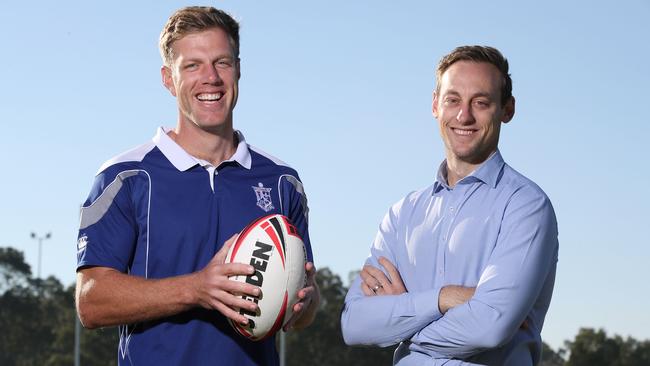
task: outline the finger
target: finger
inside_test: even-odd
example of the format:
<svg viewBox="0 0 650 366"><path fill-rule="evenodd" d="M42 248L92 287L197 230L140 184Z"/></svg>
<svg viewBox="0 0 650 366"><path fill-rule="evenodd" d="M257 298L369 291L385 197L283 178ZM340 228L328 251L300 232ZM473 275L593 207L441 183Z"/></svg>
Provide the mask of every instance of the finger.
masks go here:
<svg viewBox="0 0 650 366"><path fill-rule="evenodd" d="M362 270L360 271L359 275L363 281L365 281L369 278L372 278L371 274L370 274L366 268L370 266L364 266Z"/></svg>
<svg viewBox="0 0 650 366"><path fill-rule="evenodd" d="M306 276L307 278L307 283L315 283L316 274L316 270L314 264L311 262L307 262L305 265Z"/></svg>
<svg viewBox="0 0 650 366"><path fill-rule="evenodd" d="M293 326L302 315L303 310L306 308L306 304L302 301L295 303L292 307L292 312L293 312L291 317L283 327L283 329L285 332L291 329Z"/></svg>
<svg viewBox="0 0 650 366"><path fill-rule="evenodd" d="M297 296L298 294L298 298L302 301L305 301L310 300L315 290L315 288L311 286L308 286L298 291Z"/></svg>
<svg viewBox="0 0 650 366"><path fill-rule="evenodd" d="M376 276L378 276L378 273L382 273L380 272L382 271L373 266L369 265L365 265L360 273L361 278L363 279L371 285L377 282L376 280Z"/></svg>
<svg viewBox="0 0 650 366"><path fill-rule="evenodd" d="M361 280L362 278L362 283L370 289L377 285L377 280L366 271L362 271L360 274Z"/></svg>
<svg viewBox="0 0 650 366"><path fill-rule="evenodd" d="M239 236L239 234L234 234L232 237L227 240L216 254L214 258L217 262L218 263L224 263L227 256L227 254L230 248L236 241Z"/></svg>
<svg viewBox="0 0 650 366"><path fill-rule="evenodd" d="M296 321L296 317L294 316L292 316L290 320L282 327L283 331L288 332L292 328Z"/></svg>
<svg viewBox="0 0 650 366"><path fill-rule="evenodd" d="M359 276L362 282L367 283L369 279L374 279L365 269L365 265L364 268L359 274Z"/></svg>
<svg viewBox="0 0 650 366"><path fill-rule="evenodd" d="M296 311L294 309L294 314L293 312L292 316L283 327L283 330L286 332L290 330L294 325L297 321L300 316L300 310Z"/></svg>
<svg viewBox="0 0 650 366"><path fill-rule="evenodd" d="M301 302L297 302L299 303L294 304L293 309L293 313L295 314L299 314L306 308L306 304Z"/></svg>
<svg viewBox="0 0 650 366"><path fill-rule="evenodd" d="M217 275L222 275L228 277L234 276L241 275L247 276L255 273L255 268L249 264L237 263L226 263L218 265L217 270Z"/></svg>
<svg viewBox="0 0 650 366"><path fill-rule="evenodd" d="M258 312L259 306L253 301L256 297L252 296L242 295L240 296L234 295L226 291L220 291L214 299L214 305L223 304L227 306L235 311L242 309L251 312Z"/></svg>
<svg viewBox="0 0 650 366"><path fill-rule="evenodd" d="M305 265L305 269L308 276L310 275L310 274L315 276L316 272L316 270L314 264L311 262L307 262Z"/></svg>
<svg viewBox="0 0 650 366"><path fill-rule="evenodd" d="M369 296L374 296L375 294L365 282L361 282L361 288L364 295Z"/></svg>
<svg viewBox="0 0 650 366"><path fill-rule="evenodd" d="M225 280L217 285L220 290L228 293L234 296L241 296L245 295L253 297L261 297L261 290L259 287L242 282L238 281L230 280Z"/></svg>
<svg viewBox="0 0 650 366"><path fill-rule="evenodd" d="M373 277L376 281L375 285L381 285L385 284L390 283L389 279L388 278L384 273L384 272L374 267L370 266L366 266L368 273ZM373 285L370 282L369 285Z"/></svg>
<svg viewBox="0 0 650 366"><path fill-rule="evenodd" d="M387 271L390 278L390 282L403 282L400 275L398 270L397 269L389 260L384 257L380 257L379 262L386 270Z"/></svg>
<svg viewBox="0 0 650 366"><path fill-rule="evenodd" d="M215 307L215 309L221 313L221 314L239 324L246 325L249 323L249 320L243 315L222 303L218 303Z"/></svg>

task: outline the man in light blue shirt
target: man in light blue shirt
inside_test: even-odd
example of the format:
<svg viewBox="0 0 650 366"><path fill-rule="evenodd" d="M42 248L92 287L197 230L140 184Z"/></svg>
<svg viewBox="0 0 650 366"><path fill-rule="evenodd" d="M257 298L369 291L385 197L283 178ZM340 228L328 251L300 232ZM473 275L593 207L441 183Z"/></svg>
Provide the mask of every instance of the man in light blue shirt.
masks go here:
<svg viewBox="0 0 650 366"><path fill-rule="evenodd" d="M437 69L437 84L433 99L433 113L439 123L441 136L445 144L446 158L440 166L436 181L432 186L411 193L391 207L382 222L363 270L351 285L342 315L342 331L346 343L385 346L400 343L394 355L394 365L535 365L539 362L542 342L540 334L553 291L558 251L556 218L549 199L538 186L505 163L498 149L500 126L513 118L515 107L507 60L494 47L464 46L457 48L441 60Z"/></svg>

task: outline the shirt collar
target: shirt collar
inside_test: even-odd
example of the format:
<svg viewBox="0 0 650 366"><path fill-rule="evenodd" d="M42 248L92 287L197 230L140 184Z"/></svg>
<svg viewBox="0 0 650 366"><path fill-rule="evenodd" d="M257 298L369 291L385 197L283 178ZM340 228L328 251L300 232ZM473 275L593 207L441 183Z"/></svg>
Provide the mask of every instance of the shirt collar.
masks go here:
<svg viewBox="0 0 650 366"><path fill-rule="evenodd" d="M497 149L491 156L472 173L470 175L482 181L490 186L490 187L495 188L498 184L502 169L505 163L501 155L499 150Z"/></svg>
<svg viewBox="0 0 650 366"><path fill-rule="evenodd" d="M502 168L505 163L498 148L490 157L471 173L458 182L460 184L467 183L478 180L483 182L494 188L497 186ZM446 158L440 165L437 174L437 179L435 183L433 192L437 193L443 188L449 189L447 182L447 169Z"/></svg>
<svg viewBox="0 0 650 366"><path fill-rule="evenodd" d="M204 166L206 162L193 156L188 153L172 139L167 135L171 128L163 127L159 127L155 135L152 140L159 149L172 164L180 171L185 171L198 164ZM238 141L236 150L231 158L221 163L222 164L229 162L235 162L247 169L251 169L252 161L251 155L243 134L239 131L235 129L235 134Z"/></svg>

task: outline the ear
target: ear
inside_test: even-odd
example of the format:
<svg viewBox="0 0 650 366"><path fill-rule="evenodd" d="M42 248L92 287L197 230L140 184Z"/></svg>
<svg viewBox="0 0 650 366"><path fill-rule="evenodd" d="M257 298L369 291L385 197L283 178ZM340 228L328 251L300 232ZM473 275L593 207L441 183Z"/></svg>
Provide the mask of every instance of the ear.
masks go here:
<svg viewBox="0 0 650 366"><path fill-rule="evenodd" d="M238 57L236 62L237 68L237 78L238 82L241 77L241 67L240 60Z"/></svg>
<svg viewBox="0 0 650 366"><path fill-rule="evenodd" d="M163 84L165 88L169 90L171 94L175 97L177 96L173 79L173 74L171 69L167 66L163 65L161 68L161 75Z"/></svg>
<svg viewBox="0 0 650 366"><path fill-rule="evenodd" d="M515 98L511 97L506 103L502 110L502 114L501 121L504 123L508 123L513 117L515 113Z"/></svg>
<svg viewBox="0 0 650 366"><path fill-rule="evenodd" d="M432 98L432 113L435 118L438 119L438 95L435 90L434 90Z"/></svg>

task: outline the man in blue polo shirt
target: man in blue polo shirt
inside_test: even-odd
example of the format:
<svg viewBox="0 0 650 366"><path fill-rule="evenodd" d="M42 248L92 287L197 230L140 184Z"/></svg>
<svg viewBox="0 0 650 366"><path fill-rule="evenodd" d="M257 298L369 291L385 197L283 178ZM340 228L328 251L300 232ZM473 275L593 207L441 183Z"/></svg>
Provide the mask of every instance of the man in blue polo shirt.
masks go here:
<svg viewBox="0 0 650 366"><path fill-rule="evenodd" d="M343 337L348 344L401 345L395 350L394 365L482 365L519 366L534 365L539 362L542 343L540 334L553 291L558 251L557 223L550 201L538 186L505 163L498 149L500 126L513 118L515 107L507 60L494 47L466 46L456 49L440 61L437 70L437 83L433 101L433 113L438 121L447 159L440 165L435 183L429 187L409 194L391 208L381 224L365 267L350 288L342 315Z"/></svg>
<svg viewBox="0 0 650 366"><path fill-rule="evenodd" d="M251 285L228 280L228 276L252 274L255 270L248 264L224 264L225 256L237 233L255 218L274 213L287 215L299 231L306 245L309 262L306 267L309 282L299 293L299 301L293 305L296 313L286 328L302 328L313 321L320 297L314 278L315 274L307 225L308 206L302 184L295 170L248 144L242 133L233 129L233 111L237 100L240 72L238 23L227 14L211 7L187 7L179 10L170 17L161 34L160 48L164 64L161 70L163 84L178 101L178 118L176 128L160 128L151 141L115 157L100 168L89 196L82 208L78 242L77 308L82 323L89 328L119 325L120 339L118 357L120 365L276 365L278 361L274 338L252 343L234 332L227 319L244 324L248 321L238 310L256 311L258 305L241 295L258 296L261 289Z"/></svg>

